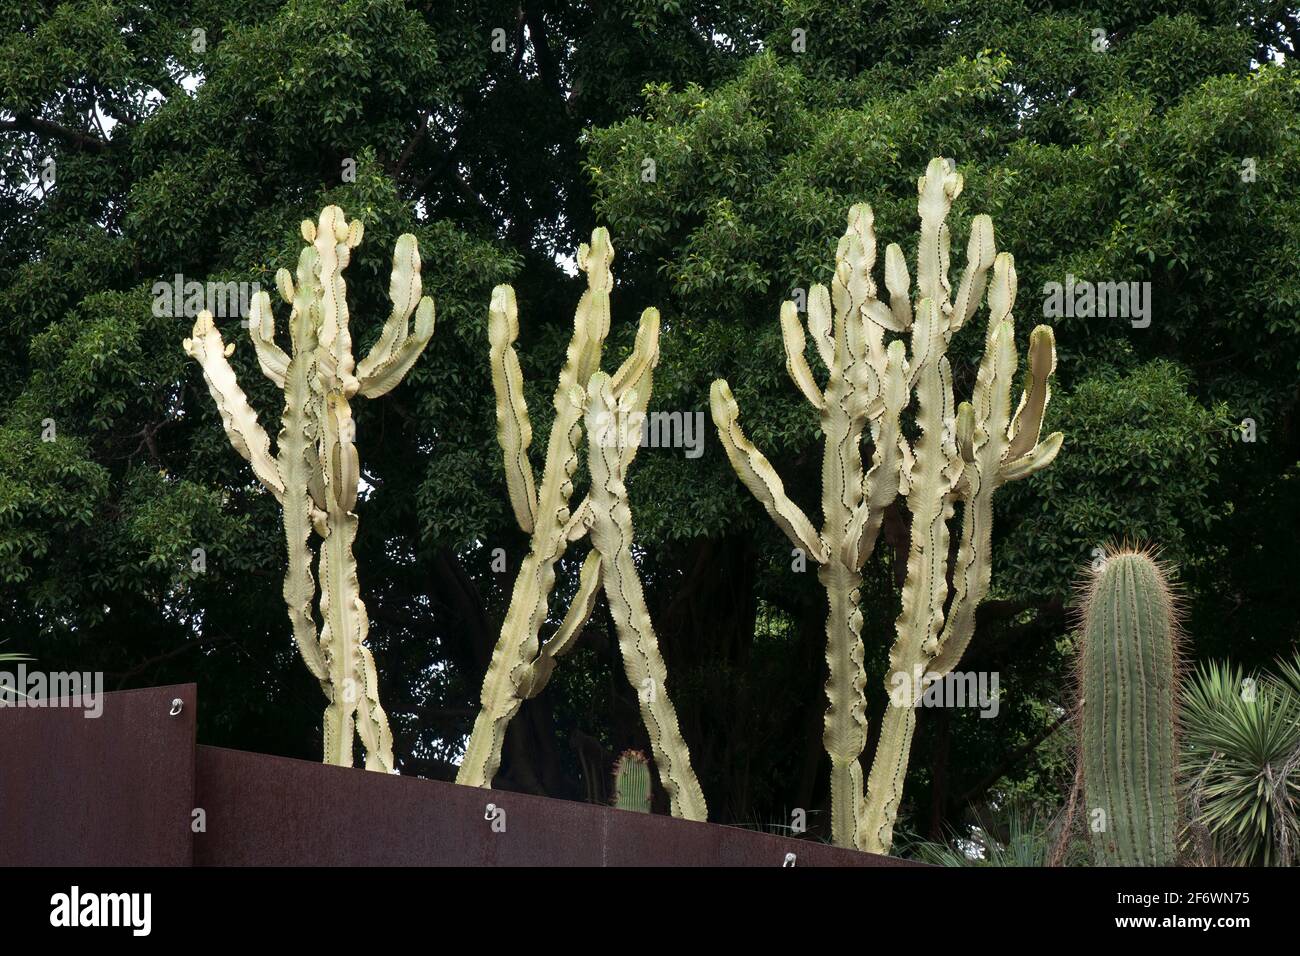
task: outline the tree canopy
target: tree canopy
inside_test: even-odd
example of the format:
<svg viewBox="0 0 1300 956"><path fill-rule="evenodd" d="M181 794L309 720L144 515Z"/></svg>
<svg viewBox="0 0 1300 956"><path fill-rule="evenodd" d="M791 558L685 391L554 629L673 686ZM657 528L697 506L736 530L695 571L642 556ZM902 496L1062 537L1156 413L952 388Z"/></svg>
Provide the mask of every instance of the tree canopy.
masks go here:
<svg viewBox="0 0 1300 956"><path fill-rule="evenodd" d="M779 303L829 279L849 206L871 202L880 238L914 253L916 179L932 156L951 158L966 180L952 223L958 251L973 214L987 212L1019 271L1018 336L1040 321L1054 325L1060 364L1046 428L1065 432L1065 449L1052 467L996 499L993 590L962 668L1001 673L1001 718L943 711L921 716L909 783L910 826L933 833L958 822L969 803L1013 796L1052 801L1067 777L1057 725L1069 694L1072 583L1104 542L1124 538L1157 544L1181 569L1192 655L1259 667L1300 639L1289 548L1300 530L1300 181L1300 5L1282 0L874 0L411 3L392 0L50 2L0 3L0 650L29 652L50 669L103 670L120 687L198 679L203 740L307 758L318 756L320 694L296 657L280 592L284 547L276 506L230 449L198 372L180 348L193 317L156 314L154 283L186 280L272 284L297 255L297 223L332 202L367 227L348 274L358 347L377 338L395 237L416 234L439 326L425 354L393 395L356 411L365 488L356 554L400 770L451 778L526 540L512 523L496 442L485 324L491 287L507 280L519 291L523 377L540 434L581 287L570 258L595 225L608 226L616 252L612 351L627 354L641 308L657 305L664 324L652 408L705 416L703 455L650 446L637 459L629 482L642 572L684 730L715 820L760 826L827 805L821 741L824 597L729 467L707 417L709 381L725 376L793 499L816 515L820 436L783 368ZM614 753L643 743L634 693L622 683L608 614L601 608L546 692L511 724L500 784L558 796L603 800ZM871 727L886 701L882 680L907 546L906 508L893 508L863 589ZM1150 315L1050 314L1048 288L1068 281L1138 284ZM265 426L278 416L277 398L233 316L234 366ZM969 394L982 341L967 330L952 348L958 394ZM561 563L560 614L575 586L581 551Z"/></svg>

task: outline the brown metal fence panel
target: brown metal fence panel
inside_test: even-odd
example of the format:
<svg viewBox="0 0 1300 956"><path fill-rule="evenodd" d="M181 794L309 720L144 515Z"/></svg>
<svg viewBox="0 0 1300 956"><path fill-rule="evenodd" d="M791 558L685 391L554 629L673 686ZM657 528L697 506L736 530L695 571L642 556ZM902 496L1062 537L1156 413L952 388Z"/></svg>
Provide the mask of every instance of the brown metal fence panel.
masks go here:
<svg viewBox="0 0 1300 956"><path fill-rule="evenodd" d="M438 781L400 777L200 745L197 756L199 801L207 813L207 832L196 835L196 865L281 865L628 866L780 866L788 862L796 866L865 866L898 864L902 861L836 848L822 843L530 795L464 787Z"/></svg>
<svg viewBox="0 0 1300 956"><path fill-rule="evenodd" d="M832 847L822 843L587 804L195 745L196 688L193 684L102 695L103 714L88 720L78 708L0 708L0 865L51 866L138 865L473 866L898 866L902 861Z"/></svg>
<svg viewBox="0 0 1300 956"><path fill-rule="evenodd" d="M186 867L192 863L191 814L194 794L196 686L189 684L103 694L101 715L89 718L81 707L0 707L0 865L33 866L161 865Z"/></svg>

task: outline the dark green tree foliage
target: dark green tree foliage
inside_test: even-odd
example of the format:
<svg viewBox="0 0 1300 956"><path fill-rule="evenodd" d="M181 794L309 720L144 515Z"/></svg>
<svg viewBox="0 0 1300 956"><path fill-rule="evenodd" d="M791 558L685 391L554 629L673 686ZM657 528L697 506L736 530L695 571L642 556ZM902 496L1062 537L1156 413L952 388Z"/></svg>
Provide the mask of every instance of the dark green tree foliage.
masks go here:
<svg viewBox="0 0 1300 956"><path fill-rule="evenodd" d="M624 0L610 3L202 0L198 3L0 2L0 641L51 668L103 669L121 687L198 679L204 740L313 758L318 748L319 693L295 659L280 593L283 556L275 507L229 448L199 377L179 347L193 319L154 315L153 283L173 279L271 283L276 267L294 265L297 222L333 202L366 223L366 239L348 273L359 349L377 336L394 237L416 233L439 327L425 355L393 396L357 409L367 485L356 555L402 770L444 777L467 728L524 540L511 524L494 443L484 318L492 284L510 280L520 292L525 382L547 382L567 340L575 285L558 263L596 223L609 225L618 254L613 352L621 360L641 306L658 304L665 318L654 409L706 412L708 381L721 374L737 384L749 431L796 490L817 466L816 435L781 373L778 302L820 280L851 202L871 201L882 237L913 235L915 177L932 155L952 156L966 174L965 208L989 211L1020 272L1020 330L1037 320L1045 282L1079 279L1150 282L1151 325L1080 315L1054 318L1060 359L1048 426L1068 435L1056 466L999 498L994 587L964 667L1001 672L1000 719L942 710L921 715L910 807L913 829L937 834L992 786L1039 796L1059 791L1054 739L998 776L1002 763L1053 725L1069 662L1064 600L1076 567L1111 536L1152 537L1185 569L1192 655L1228 655L1253 668L1297 635L1280 530L1297 527L1297 385L1300 333L1300 83L1293 67L1300 22L1294 2L1102 2ZM698 460L677 449L644 448L631 485L645 582L686 736L716 819L752 824L823 805L819 593L736 482L710 434ZM554 684L513 723L500 783L559 795L602 800L614 754L646 745L600 609ZM907 529L904 510L890 515L864 594L871 680L881 676ZM248 339L233 316L219 320L264 426L277 430L274 392L259 376ZM972 376L979 343L963 336L954 345L957 375ZM556 606L573 590L576 564L564 563ZM544 434L548 395L528 393ZM1241 419L1253 419L1252 443L1232 438Z"/></svg>

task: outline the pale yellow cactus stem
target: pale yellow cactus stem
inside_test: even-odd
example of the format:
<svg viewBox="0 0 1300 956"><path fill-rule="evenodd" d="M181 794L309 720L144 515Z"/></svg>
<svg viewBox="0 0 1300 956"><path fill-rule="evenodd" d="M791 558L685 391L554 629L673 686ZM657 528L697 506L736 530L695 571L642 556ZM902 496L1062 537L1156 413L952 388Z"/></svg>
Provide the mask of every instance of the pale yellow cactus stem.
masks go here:
<svg viewBox="0 0 1300 956"><path fill-rule="evenodd" d="M675 709L668 694L666 666L661 655L631 552L633 529L625 482L628 445L639 441L639 433L630 437L627 422L636 400L633 396L620 403L615 397L611 378L599 371L590 379L586 417L590 476L591 534L594 553L598 553L606 597L618 634L619 646L627 677L637 693L640 708L662 784L674 817L702 821L707 819L707 804L690 762L689 751L680 730Z"/></svg>
<svg viewBox="0 0 1300 956"><path fill-rule="evenodd" d="M220 413L223 426L233 447L252 467L254 475L279 501L284 497L283 481L270 451L270 438L260 424L228 361L235 344L225 345L209 311L203 310L197 318L191 336L182 342L186 353L200 363L206 383Z"/></svg>
<svg viewBox="0 0 1300 956"><path fill-rule="evenodd" d="M1013 423L1009 395L1017 363L1011 314L1016 290L1014 262L1008 253L995 254L992 222L981 216L972 221L966 268L954 305L946 311L925 299L920 308L938 320L938 327L926 327L923 341L913 332L913 352L927 367L919 370L917 420L923 436L907 476L909 510L912 514L911 549L897 639L891 652L886 684L891 694L868 784L867 815L859 846L875 852L888 852L902 792L916 719L917 693L955 668L973 635L976 607L986 597L991 579L992 492L1005 481L1032 473L1049 464L1062 444L1059 432L1039 446L1038 438L1055 360L1051 329L1040 325L1031 338L1031 374ZM952 333L975 313L991 266L995 275L988 289L990 319L973 401L955 409L946 357L932 358L946 349ZM921 185L922 233L939 237L936 261L946 264L946 227L926 220L948 213L940 194L950 198L961 191L960 177L932 163ZM963 520L950 601L946 576L949 545L948 523L957 500L963 501ZM942 267L930 288L947 288ZM1015 452L1016 468L1007 468L1011 450ZM948 603L946 622L941 610Z"/></svg>
<svg viewBox="0 0 1300 956"><path fill-rule="evenodd" d="M767 459L746 439L738 424L739 409L725 380L712 383L711 406L722 443L737 474L791 540L817 562L828 599L825 745L831 760L832 837L837 844L888 853L902 790L916 715L914 708L928 672L946 673L959 659L973 631L975 608L988 591L992 491L996 486L1046 467L1061 447L1060 434L1038 441L1054 358L1050 328L1037 328L1031 340L1031 371L1019 409L1012 418L1007 397L1016 361L1010 315L1017 285L1010 255L997 256L991 219L978 215L971 222L966 268L955 294L948 278L950 238L946 219L964 181L946 161L935 158L917 184L921 224L916 267L916 306L904 254L896 243L886 249L883 275L890 302L879 301L871 274L877 252L870 206L854 205L839 245L832 292L815 285L808 296L808 333L830 376L821 391L805 356L805 335L793 304L782 306L781 325L787 368L798 389L818 411L825 439L822 490L823 526L819 532L789 498ZM891 696L864 796L860 762L866 731L860 596L861 572L879 537L884 511L898 495L905 496L911 519L907 574L886 683ZM973 403L955 407L947 350L953 334L976 313L987 288L991 319ZM963 501L963 530L947 623L949 524L958 500ZM916 390L916 448L902 434L901 417ZM873 450L865 475L859 444L869 424ZM902 338L885 343L887 332L909 335L910 354Z"/></svg>
<svg viewBox="0 0 1300 956"><path fill-rule="evenodd" d="M532 430L524 398L522 374L517 354L513 346L519 334L517 307L514 291L509 285L500 285L493 290L488 323L493 386L497 399L497 437L503 453L508 496L519 527L527 534L533 533L537 503L534 473L527 454L532 438Z"/></svg>
<svg viewBox="0 0 1300 956"><path fill-rule="evenodd" d="M908 279L896 247L887 251L886 276L892 302L880 302L871 273L877 250L872 210L863 203L850 209L847 229L840 241L832 290L815 284L808 297L808 330L829 374L825 391L818 388L805 356L805 336L793 302L782 305L781 323L787 368L797 387L818 412L824 440L822 479L823 526L819 532L785 494L782 483L765 457L746 439L737 422L739 409L725 380L713 383L710 407L724 447L736 473L792 541L819 565L818 578L828 593L826 710L823 739L831 762L832 837L839 845L854 846L864 811L863 775L860 760L867 738L860 600L861 569L872 552L885 506L896 496L906 444L900 433L899 415L907 400L907 366L901 344L885 347L885 331L904 331L911 323L910 305L904 304ZM869 423L877 442L871 468L865 474L860 441Z"/></svg>
<svg viewBox="0 0 1300 956"><path fill-rule="evenodd" d="M235 448L253 464L254 472L283 504L288 566L283 591L297 646L311 673L320 680L329 703L323 720L325 761L351 767L355 729L365 747L367 769L392 771L392 735L379 698L377 671L367 641L368 623L352 549L357 530L356 504L360 470L349 398L358 394L374 398L392 389L412 366L433 334L433 300L420 296L420 261L415 238L407 234L397 240L390 291L393 309L372 352L356 367L352 354L343 270L363 235L360 222L348 223L341 209L327 206L318 223L304 221L301 232L307 243L298 261L297 284L287 270L278 270L275 283L282 298L293 307L289 320L290 351L276 345L270 297L259 293L250 312L250 335L263 374L286 393L275 459L226 361L230 349L223 348L210 316L201 316L193 338L185 340L185 350L200 362ZM319 559L321 629L318 637L312 605L317 585L312 573L311 531L322 537Z"/></svg>
<svg viewBox="0 0 1300 956"><path fill-rule="evenodd" d="M317 585L312 571L313 553L310 544L314 512L320 514L325 507L324 484L316 442L316 334L313 310L318 302L319 286L315 279L315 251L307 246L299 259L299 285L296 292L286 269L277 273L277 285L283 297L293 306L289 320L291 351L280 381L285 394L282 427L277 440L277 463L286 483L283 518L287 544L288 564L283 591L298 649L313 676L325 683L327 696L329 679L313 613ZM249 327L255 342L263 341L259 354L273 346L273 327L269 298L264 293L258 296L262 321Z"/></svg>
<svg viewBox="0 0 1300 956"><path fill-rule="evenodd" d="M512 509L521 528L530 532L530 549L517 575L509 607L482 686L481 705L457 778L458 784L489 787L500 765L506 728L526 696L537 692L545 679L534 666L540 650L540 631L549 613L549 598L555 582L555 566L568 547L573 475L578 468L585 394L584 384L599 366L604 340L608 333L613 251L606 229L594 230L591 244L579 246L578 264L588 281L575 312L574 328L553 400L556 413L550 434L541 482L534 492L526 451L531 431L514 344L519 328L513 290L503 286L494 290L489 313L489 339L498 422Z"/></svg>

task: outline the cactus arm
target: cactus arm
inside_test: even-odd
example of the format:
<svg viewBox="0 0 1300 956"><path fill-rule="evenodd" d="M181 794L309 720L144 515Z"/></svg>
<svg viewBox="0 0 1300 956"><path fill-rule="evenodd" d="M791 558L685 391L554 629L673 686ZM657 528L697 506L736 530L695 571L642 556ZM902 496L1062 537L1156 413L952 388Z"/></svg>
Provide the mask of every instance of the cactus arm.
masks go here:
<svg viewBox="0 0 1300 956"><path fill-rule="evenodd" d="M235 345L225 346L209 312L204 310L197 318L190 337L182 342L184 350L199 363L210 392L217 406L224 429L234 449L251 465L255 476L279 501L284 495L283 481L270 451L270 438L260 424L227 360Z"/></svg>
<svg viewBox="0 0 1300 956"><path fill-rule="evenodd" d="M365 770L389 773L394 772L393 749L393 738L389 722L379 700L377 669L370 648L363 642L360 646L360 651L364 681L362 693L358 701L358 717L356 725L365 750ZM362 616L366 612L362 604Z"/></svg>
<svg viewBox="0 0 1300 956"><path fill-rule="evenodd" d="M409 233L400 235L395 245L390 276L389 297L393 308L370 352L357 366L357 378L363 379L372 374L376 368L388 362L407 336L409 320L421 298L422 285L421 274L421 261L415 236Z"/></svg>
<svg viewBox="0 0 1300 956"><path fill-rule="evenodd" d="M823 407L825 399L817 385L805 355L806 338L802 324L799 319L794 301L787 301L781 306L780 321L786 357L786 369L792 380L810 404L819 410Z"/></svg>
<svg viewBox="0 0 1300 956"><path fill-rule="evenodd" d="M412 234L399 235L393 255L393 271L389 283L389 295L393 308L374 347L356 367L356 376L360 383L359 393L366 398L377 398L392 391L411 369L433 335L434 315L433 300L427 296L420 298L420 246ZM415 330L407 329L411 313L415 311Z"/></svg>
<svg viewBox="0 0 1300 956"><path fill-rule="evenodd" d="M960 282L948 328L949 337L973 316L983 299L987 283L987 274L993 264L996 254L993 225L991 218L983 214L975 217L972 222L967 249L967 265Z"/></svg>
<svg viewBox="0 0 1300 956"><path fill-rule="evenodd" d="M587 285L575 313L575 332L574 343L581 341L582 346L567 357L557 392L557 402L561 391L568 394L575 385L585 388L590 376L599 369L602 345L610 330L610 294L613 283L611 267L614 256L614 251L606 228L593 229L590 245L580 244L577 258L580 270L586 273Z"/></svg>
<svg viewBox="0 0 1300 956"><path fill-rule="evenodd" d="M374 368L373 372L364 376L359 368L359 395L373 400L386 394L399 384L420 356L433 335L435 324L435 308L432 299L427 296L421 299L416 311L413 329L394 350L390 358Z"/></svg>
<svg viewBox="0 0 1300 956"><path fill-rule="evenodd" d="M535 697L547 684L554 670L558 658L568 653L573 647L595 608L602 584L600 554L594 550L589 553L580 570L579 587L564 619L554 635L541 646L538 656L520 681L520 696L529 699Z"/></svg>
<svg viewBox="0 0 1300 956"><path fill-rule="evenodd" d="M532 439L532 430L523 389L522 374L514 347L518 334L517 308L513 289L507 285L498 285L493 291L489 314L489 332L492 381L496 399L496 415L498 442L503 451L508 496L519 527L526 533L533 533L537 503L534 474L526 453Z"/></svg>
<svg viewBox="0 0 1300 956"><path fill-rule="evenodd" d="M896 623L897 637L890 652L886 687L894 692L882 719L880 738L868 782L864 829L858 834L867 850L885 853L892 842L892 830L901 796L915 722L915 674L923 672L936 650L947 592L948 522L953 512L953 490L962 468L949 415L953 417L951 383L946 360L931 349L927 351L917 385L919 437L909 480L907 504L912 517L910 554L902 597L902 611ZM939 305L928 299L919 303L916 324L938 329Z"/></svg>
<svg viewBox="0 0 1300 956"><path fill-rule="evenodd" d="M355 393L354 369L345 282L341 272L350 263L350 249L360 241L360 230L349 228L340 207L328 206L321 212L319 225L313 226L308 220L303 223L303 235L314 245L317 256L317 273L321 283L319 348L323 351L322 366L326 372L336 378L351 395Z"/></svg>
<svg viewBox="0 0 1300 956"><path fill-rule="evenodd" d="M624 478L623 430L616 429L613 443L589 442L593 547L599 552L607 599L616 627L626 674L636 691L662 785L669 798L671 814L676 817L702 821L707 819L707 806L693 768L666 685L666 670L631 553L633 531ZM619 412L608 375L599 372L592 377L588 391L590 399L586 414L588 435L597 433L600 421L607 421Z"/></svg>
<svg viewBox="0 0 1300 956"><path fill-rule="evenodd" d="M254 298L249 314L249 333L263 374L277 387L283 389L289 357L274 341L274 320L271 308L269 294L260 291Z"/></svg>
<svg viewBox="0 0 1300 956"><path fill-rule="evenodd" d="M1050 400L1050 378L1055 369L1056 360L1053 333L1050 327L1041 324L1031 332L1029 347L1029 370L1024 391L1009 430L1011 438L1005 454L1005 461L1014 461L1031 451L1038 442L1046 407Z"/></svg>
<svg viewBox="0 0 1300 956"><path fill-rule="evenodd" d="M552 429L539 497L539 507L529 553L521 564L501 633L488 667L480 697L481 707L456 780L463 785L489 787L500 763L506 727L523 700L521 693L529 683L529 671L539 651L539 630L547 615L550 595L555 579L554 566L568 545L564 532L570 517L568 502L573 490L571 478L578 465L578 445L582 438L581 408L576 401L583 396L581 388L558 411Z"/></svg>
<svg viewBox="0 0 1300 956"><path fill-rule="evenodd" d="M910 280L905 258L900 246L894 242L886 247L885 277L886 287L890 295L890 308L900 329L905 330L910 329L913 320L911 302L909 294Z"/></svg>
<svg viewBox="0 0 1300 956"><path fill-rule="evenodd" d="M399 384L427 345L434 331L435 311L432 299L427 296L421 298L420 259L417 240L410 234L402 234L397 242L394 254L389 293L393 308L371 352L357 365L356 376L359 382L359 394L371 399L380 397ZM409 321L413 310L415 314L414 330L409 329Z"/></svg>
<svg viewBox="0 0 1300 956"><path fill-rule="evenodd" d="M658 339L660 328L660 316L658 310L652 307L643 310L633 351L619 368L613 377L614 396L621 401L628 395L630 414L643 415L647 409L653 382L653 372L660 358ZM565 540L571 542L585 536L590 518L590 501L585 495L579 505L574 509L564 529ZM627 441L624 452L624 466L630 466L639 450L640 442Z"/></svg>
<svg viewBox="0 0 1300 956"><path fill-rule="evenodd" d="M312 382L315 375L314 332L296 307L290 321L295 348L284 375L285 403L281 429L277 442L277 464L284 481L283 521L288 551L288 564L283 590L296 644L310 672L319 680L327 681L328 674L319 642L312 605L316 595L316 583L312 573L313 554L309 544L312 527L313 487L323 504L323 483L318 485L320 473L319 456L312 437L315 424L311 419L313 397Z"/></svg>
<svg viewBox="0 0 1300 956"><path fill-rule="evenodd" d="M975 423L970 467L966 470L965 510L961 540L953 576L953 598L948 621L940 641L940 652L931 664L931 671L941 675L950 672L959 662L974 634L976 606L986 597L991 580L992 497L997 488L1009 481L1026 477L1049 465L1062 446L1063 434L1055 433L1040 443L1038 436L1045 407L1050 395L1049 378L1056 366L1051 328L1040 326L1032 334L1029 352L1031 366L1026 388L1014 418L1008 423L1010 381L1016 367L1011 320L1004 318L996 326L977 380L977 397L987 413ZM1017 436L1033 435L1030 449L1012 461Z"/></svg>
<svg viewBox="0 0 1300 956"><path fill-rule="evenodd" d="M815 284L810 288L808 302L808 328L817 351L826 369L830 370L834 363L835 344L832 329L832 304L828 289L823 284Z"/></svg>
<svg viewBox="0 0 1300 956"><path fill-rule="evenodd" d="M580 270L587 274L587 286L575 311L574 328L553 400L556 412L548 442L547 454L535 511L529 551L517 575L509 607L480 692L481 705L457 777L458 784L488 788L500 764L506 728L523 701L522 693L530 688L532 667L539 654L539 631L548 614L549 596L555 581L554 565L563 555L570 540L572 477L578 466L586 394L582 385L599 366L602 344L609 331L609 295L613 280L610 268L614 254L606 229L593 230L591 245L581 244L577 257Z"/></svg>
<svg viewBox="0 0 1300 956"><path fill-rule="evenodd" d="M647 379L657 365L660 357L659 340L661 321L659 311L651 307L644 310L640 318L633 350L620 366L613 376L613 387L616 398L621 398L631 390L645 391L648 399L649 390ZM646 405L644 401L640 407L643 412Z"/></svg>
<svg viewBox="0 0 1300 956"><path fill-rule="evenodd" d="M366 748L366 768L390 771L393 765L391 733L378 699L377 678L365 644L368 633L368 616L362 599L353 548L358 524L355 509L359 474L350 407L340 392L328 393L322 424L321 450L327 490L327 532L320 548L321 612L323 623L320 640L330 682L330 702L326 715L326 758L351 766L352 738L348 733L354 726Z"/></svg>
<svg viewBox="0 0 1300 956"><path fill-rule="evenodd" d="M719 378L712 383L710 398L711 413L729 460L740 479L761 504L793 544L820 564L827 559L826 546L807 517L785 494L781 480L766 458L745 436L738 422L739 408L726 381Z"/></svg>
<svg viewBox="0 0 1300 956"><path fill-rule="evenodd" d="M999 473L999 483L1022 479L1034 474L1050 465L1061 449L1063 442L1063 433L1055 432L1034 446L1032 450L1018 459L1005 463Z"/></svg>
<svg viewBox="0 0 1300 956"><path fill-rule="evenodd" d="M963 189L963 177L955 172L951 172L943 159L935 158L928 164L926 172L918 181L918 211L921 222L917 256L917 292L921 299L930 299L943 317L951 311L951 288L948 281L949 237L945 222L953 202Z"/></svg>
<svg viewBox="0 0 1300 956"><path fill-rule="evenodd" d="M863 499L854 517L854 527L849 530L848 540L857 543L852 565L859 572L872 554L883 520L884 510L898 495L906 440L901 434L900 414L910 398L906 385L908 373L904 346L900 339L889 345L883 388L884 412L873 426L873 450L872 465L865 478Z"/></svg>

